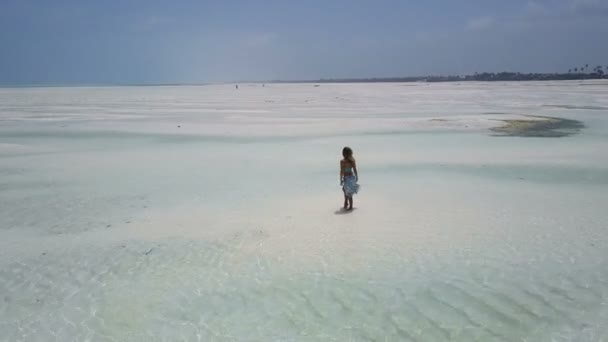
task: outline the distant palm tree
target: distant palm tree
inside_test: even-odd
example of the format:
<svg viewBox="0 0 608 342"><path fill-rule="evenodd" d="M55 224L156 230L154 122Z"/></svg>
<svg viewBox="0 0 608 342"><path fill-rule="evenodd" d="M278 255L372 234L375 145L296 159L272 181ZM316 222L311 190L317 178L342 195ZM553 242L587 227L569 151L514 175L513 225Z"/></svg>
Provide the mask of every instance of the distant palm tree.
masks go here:
<svg viewBox="0 0 608 342"><path fill-rule="evenodd" d="M574 70L575 73L578 72L578 68L575 67Z"/></svg>
<svg viewBox="0 0 608 342"><path fill-rule="evenodd" d="M568 69L568 73L571 73L572 71L572 69Z"/></svg>

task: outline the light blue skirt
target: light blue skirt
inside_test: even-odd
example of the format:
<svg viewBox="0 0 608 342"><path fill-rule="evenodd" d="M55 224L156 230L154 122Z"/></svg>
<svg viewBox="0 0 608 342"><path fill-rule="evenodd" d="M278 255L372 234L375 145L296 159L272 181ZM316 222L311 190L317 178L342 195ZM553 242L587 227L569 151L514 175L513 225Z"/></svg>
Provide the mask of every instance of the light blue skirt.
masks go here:
<svg viewBox="0 0 608 342"><path fill-rule="evenodd" d="M355 194L359 191L359 186L356 179L354 175L349 175L351 176L344 176L344 180L343 189L345 196L349 197Z"/></svg>

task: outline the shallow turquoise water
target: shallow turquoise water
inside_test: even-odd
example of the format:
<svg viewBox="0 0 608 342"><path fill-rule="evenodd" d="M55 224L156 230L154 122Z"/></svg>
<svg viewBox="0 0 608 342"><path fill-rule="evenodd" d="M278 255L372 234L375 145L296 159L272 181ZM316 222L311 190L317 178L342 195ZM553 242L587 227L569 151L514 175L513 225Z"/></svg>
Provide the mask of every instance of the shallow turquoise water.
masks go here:
<svg viewBox="0 0 608 342"><path fill-rule="evenodd" d="M204 340L238 340L539 341L600 341L607 338L608 254L606 202L608 198L608 116L605 85L583 87L573 82L480 84L403 87L399 85L349 85L245 87L237 94L229 87L161 87L0 89L0 318L0 340ZM557 116L581 120L587 127L576 135L558 139L491 137L487 112ZM355 199L355 212L345 215L338 210L342 201L338 183L338 156L343 145L352 145L360 165L362 192ZM428 122L436 116L450 121Z"/></svg>

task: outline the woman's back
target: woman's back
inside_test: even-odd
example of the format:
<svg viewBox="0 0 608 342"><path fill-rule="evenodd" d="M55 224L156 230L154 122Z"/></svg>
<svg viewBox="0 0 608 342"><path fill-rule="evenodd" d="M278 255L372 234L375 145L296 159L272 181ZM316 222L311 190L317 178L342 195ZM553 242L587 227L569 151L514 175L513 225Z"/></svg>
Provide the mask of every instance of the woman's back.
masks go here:
<svg viewBox="0 0 608 342"><path fill-rule="evenodd" d="M358 192L359 185L357 183L358 179L358 175L357 168L355 160L352 155L352 151L349 147L345 147L342 152L343 158L340 162L340 183L343 187L344 197L344 208L352 210L353 206L353 200L352 196Z"/></svg>
<svg viewBox="0 0 608 342"><path fill-rule="evenodd" d="M342 168L344 172L352 172L353 167L353 163L349 160L343 159L341 160L342 166Z"/></svg>

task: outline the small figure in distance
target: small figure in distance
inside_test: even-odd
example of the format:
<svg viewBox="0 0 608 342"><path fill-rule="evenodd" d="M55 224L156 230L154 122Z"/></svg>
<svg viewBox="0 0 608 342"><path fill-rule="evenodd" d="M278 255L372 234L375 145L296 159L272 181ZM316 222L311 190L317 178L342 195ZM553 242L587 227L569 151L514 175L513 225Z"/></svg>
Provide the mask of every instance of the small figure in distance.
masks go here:
<svg viewBox="0 0 608 342"><path fill-rule="evenodd" d="M343 147L342 154L343 158L340 162L340 184L342 188L344 195L344 210L353 210L353 195L357 193L359 189L358 180L358 174L357 169L356 162L353 156L353 150L349 147Z"/></svg>

